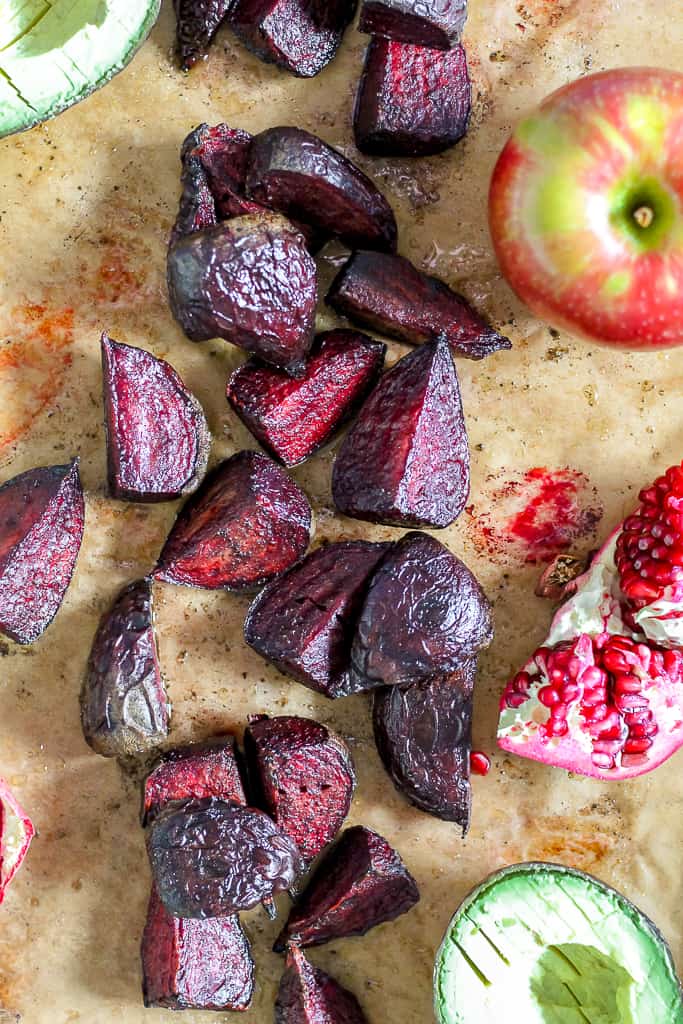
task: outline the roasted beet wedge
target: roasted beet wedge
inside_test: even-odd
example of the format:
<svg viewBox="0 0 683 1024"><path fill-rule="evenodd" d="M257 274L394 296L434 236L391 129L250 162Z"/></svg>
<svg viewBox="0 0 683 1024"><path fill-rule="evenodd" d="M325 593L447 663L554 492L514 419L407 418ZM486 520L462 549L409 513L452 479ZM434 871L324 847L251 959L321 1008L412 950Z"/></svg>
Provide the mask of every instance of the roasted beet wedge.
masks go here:
<svg viewBox="0 0 683 1024"><path fill-rule="evenodd" d="M470 470L468 442L457 375L448 343L442 338L409 353L385 374L366 402L343 442L334 463L332 479L332 494L337 508L346 515L387 525L443 528L451 524L464 509L469 492Z"/></svg>
<svg viewBox="0 0 683 1024"><path fill-rule="evenodd" d="M377 747L385 767L396 787L417 807L440 818L458 823L465 833L469 827L471 807L470 769L472 693L476 671L476 660L471 658L464 661L458 670L405 688L393 686L375 692L373 707L374 734Z"/></svg>
<svg viewBox="0 0 683 1024"><path fill-rule="evenodd" d="M246 642L283 672L312 689L333 699L354 692L349 675L350 662L349 653L356 625L374 570L391 545L351 540L319 548L266 587L252 604L247 615L244 630ZM363 679L356 682L356 689L365 689Z"/></svg>
<svg viewBox="0 0 683 1024"><path fill-rule="evenodd" d="M315 346L307 362L303 377L295 381L285 373L250 359L234 372L228 384L227 393L228 402L263 447L286 466L290 467L303 462L328 441L359 406L381 373L386 347L358 332L340 329L318 335Z"/></svg>
<svg viewBox="0 0 683 1024"><path fill-rule="evenodd" d="M83 536L85 507L77 459L68 464L29 470L0 486L0 631L21 644L30 644L39 638L49 625L59 609L71 580Z"/></svg>
<svg viewBox="0 0 683 1024"><path fill-rule="evenodd" d="M361 935L377 925L392 920L411 909L419 900L418 887L397 853L380 834L362 825L345 830L337 844L321 861L300 900L292 909L285 928L274 944L275 952L281 952L290 944L303 947L316 945L348 936Z"/></svg>
<svg viewBox="0 0 683 1024"><path fill-rule="evenodd" d="M214 198L208 183L207 176L199 160L191 155L183 164L181 176L181 194L178 212L171 235L170 244L174 244L178 239L215 225L218 219Z"/></svg>
<svg viewBox="0 0 683 1024"><path fill-rule="evenodd" d="M32 822L15 798L6 782L0 777L0 903L2 903L7 888L24 860L35 832Z"/></svg>
<svg viewBox="0 0 683 1024"><path fill-rule="evenodd" d="M303 371L304 362L313 340L317 294L317 276L315 264L306 247L303 236L283 217L268 212L233 219L180 239L170 246L168 256L168 284L172 312L188 337L195 342L220 337L295 375Z"/></svg>
<svg viewBox="0 0 683 1024"><path fill-rule="evenodd" d="M254 966L248 941L242 929L237 914L203 920L190 920L173 917L167 913L154 888L151 894L141 948L143 976L143 994L145 1006L181 1010L185 1009L243 1011L249 1007L254 987Z"/></svg>
<svg viewBox="0 0 683 1024"><path fill-rule="evenodd" d="M142 825L146 826L168 804L177 801L215 797L246 806L246 798L241 775L235 738L231 733L214 737L208 741L169 751L159 761L145 779L143 790Z"/></svg>
<svg viewBox="0 0 683 1024"><path fill-rule="evenodd" d="M200 490L185 503L162 550L154 576L167 582L209 589L241 590L258 587L284 571L305 554L311 536L312 512L306 496L281 468L264 455L251 451L243 451L222 462L207 478Z"/></svg>
<svg viewBox="0 0 683 1024"><path fill-rule="evenodd" d="M103 376L103 392L107 449L109 492L115 498L144 502L172 500L196 489L206 472L211 440L204 414L196 398L189 392L172 366L144 350L116 342L103 333L101 341Z"/></svg>
<svg viewBox="0 0 683 1024"><path fill-rule="evenodd" d="M292 947L288 950L284 974L281 979L275 1006L275 1024L367 1024L367 1020L355 996L324 972L310 964L299 949Z"/></svg>
<svg viewBox="0 0 683 1024"><path fill-rule="evenodd" d="M251 147L246 191L257 201L337 236L352 247L396 251L397 225L392 209L380 191L353 163L318 137L301 129L292 127L276 127L256 135Z"/></svg>
<svg viewBox="0 0 683 1024"><path fill-rule="evenodd" d="M363 0L358 30L372 35L381 36L420 46L448 50L459 42L467 15L466 0Z"/></svg>
<svg viewBox="0 0 683 1024"><path fill-rule="evenodd" d="M420 533L407 533L390 551L374 574L358 623L351 651L351 672L367 685L411 685L441 673L456 671L461 665L489 643L493 634L489 603L474 576L464 564L434 537Z"/></svg>
<svg viewBox="0 0 683 1024"><path fill-rule="evenodd" d="M178 57L183 70L188 70L206 56L215 34L233 5L234 0L174 0L174 7L176 15L176 40Z"/></svg>
<svg viewBox="0 0 683 1024"><path fill-rule="evenodd" d="M93 750L105 757L125 757L136 756L153 750L168 734L170 711L158 660L153 622L152 589L150 580L141 580L127 586L119 595L110 609L103 615L93 641L81 695L81 717L84 737Z"/></svg>
<svg viewBox="0 0 683 1024"><path fill-rule="evenodd" d="M412 344L421 344L444 334L455 354L479 360L500 349L510 349L510 341L496 332L472 309L463 297L454 292L443 281L421 272L403 257L365 251L355 252L333 281L326 300L336 311L356 322L391 337Z"/></svg>
<svg viewBox="0 0 683 1024"><path fill-rule="evenodd" d="M355 785L355 775L350 752L342 739L314 720L293 716L269 717L255 716L245 734L245 751L249 766L249 776L253 783L258 805L270 815L281 830L295 842L304 860L310 863L337 834L349 811Z"/></svg>
<svg viewBox="0 0 683 1024"><path fill-rule="evenodd" d="M423 156L441 152L457 143L466 134L471 108L471 87L464 48L460 46L448 51L432 49L377 37L372 40L367 50L364 69L357 94L354 115L354 131L357 146L362 152L373 155L396 156Z"/></svg>
<svg viewBox="0 0 683 1024"><path fill-rule="evenodd" d="M304 868L304 863L294 843L263 812L214 798L169 805L155 817L147 831L147 847L154 880L160 898L169 913L178 917L203 918L224 916L254 906L267 897L291 887Z"/></svg>

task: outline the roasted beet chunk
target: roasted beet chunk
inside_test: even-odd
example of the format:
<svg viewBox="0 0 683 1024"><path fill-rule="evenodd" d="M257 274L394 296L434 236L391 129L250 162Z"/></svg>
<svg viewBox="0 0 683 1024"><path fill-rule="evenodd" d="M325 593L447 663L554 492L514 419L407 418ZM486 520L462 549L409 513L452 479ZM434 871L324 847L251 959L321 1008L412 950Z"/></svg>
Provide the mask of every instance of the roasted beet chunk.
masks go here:
<svg viewBox="0 0 683 1024"><path fill-rule="evenodd" d="M324 972L310 964L299 949L292 947L288 950L285 971L281 980L275 1006L275 1024L367 1024L367 1020L355 996Z"/></svg>
<svg viewBox="0 0 683 1024"><path fill-rule="evenodd" d="M154 889L151 894L141 948L144 1003L146 1007L159 1007L176 1010L191 1009L242 1011L248 1009L254 988L254 966L248 942L236 915L200 920L185 920L169 915Z"/></svg>
<svg viewBox="0 0 683 1024"><path fill-rule="evenodd" d="M234 129L222 123L211 127L207 124L201 124L188 135L183 144L181 151L182 167L186 167L193 161L198 161L204 174L219 217L224 219L261 212L264 207L247 199L244 194L248 154L252 136L242 129Z"/></svg>
<svg viewBox="0 0 683 1024"><path fill-rule="evenodd" d="M171 365L144 350L112 341L105 332L101 339L103 374L103 386L109 489L112 497L143 502L170 500L195 490L205 473L210 446L210 436L203 411Z"/></svg>
<svg viewBox="0 0 683 1024"><path fill-rule="evenodd" d="M183 164L181 179L182 188L178 212L171 235L170 243L174 244L178 239L215 225L218 219L215 202L204 170L196 157L190 156Z"/></svg>
<svg viewBox="0 0 683 1024"><path fill-rule="evenodd" d="M348 813L355 785L354 768L348 748L342 740L324 726L312 720L294 716L269 717L259 716L253 719L245 734L245 750L259 805L271 816L280 829L296 843L304 860L310 862L335 837Z"/></svg>
<svg viewBox="0 0 683 1024"><path fill-rule="evenodd" d="M147 825L168 803L215 796L231 802L247 805L238 759L238 752L234 735L226 734L201 743L168 751L146 777L143 790L142 825Z"/></svg>
<svg viewBox="0 0 683 1024"><path fill-rule="evenodd" d="M393 212L385 198L372 182L349 160L318 137L298 128L278 127L263 132L255 137L251 147L247 183L247 192L260 203L318 227L340 238L352 247L396 251L397 227Z"/></svg>
<svg viewBox="0 0 683 1024"><path fill-rule="evenodd" d="M29 470L0 486L0 631L21 644L30 644L39 638L49 625L59 609L71 580L83 535L85 509L77 459L69 464Z"/></svg>
<svg viewBox="0 0 683 1024"><path fill-rule="evenodd" d="M384 838L369 828L357 826L345 831L337 844L322 860L298 903L293 907L284 930L275 942L274 950L281 953L288 944L306 947L349 936L364 934L374 926L392 920L411 909L420 900L417 885L397 853Z"/></svg>
<svg viewBox="0 0 683 1024"><path fill-rule="evenodd" d="M317 293L317 277L315 264L306 248L303 237L286 219L275 214L263 214L238 217L180 239L170 246L168 257L168 284L172 312L189 338L198 341L220 337L295 375L301 371L313 339Z"/></svg>
<svg viewBox="0 0 683 1024"><path fill-rule="evenodd" d="M234 0L174 0L177 26L176 35L178 56L183 70L188 70L206 55L215 34L231 8Z"/></svg>
<svg viewBox="0 0 683 1024"><path fill-rule="evenodd" d="M469 450L457 375L448 343L442 338L406 355L381 380L365 404L339 450L333 469L332 491L336 507L345 515L395 526L422 526L442 528L451 524L464 508L469 492Z"/></svg>
<svg viewBox="0 0 683 1024"><path fill-rule="evenodd" d="M459 42L467 15L466 0L363 0L359 24L359 31L425 47L449 49Z"/></svg>
<svg viewBox="0 0 683 1024"><path fill-rule="evenodd" d="M438 153L455 144L466 133L471 108L471 88L464 49L461 45L450 51L437 50L375 37L368 47L364 69L357 94L354 115L354 130L357 147L364 153L388 156L420 156Z"/></svg>
<svg viewBox="0 0 683 1024"><path fill-rule="evenodd" d="M352 673L367 681L367 685L409 685L437 674L454 671L491 641L492 631L489 604L475 577L463 563L435 538L421 533L407 533L390 551L374 574L357 627L351 651Z"/></svg>
<svg viewBox="0 0 683 1024"><path fill-rule="evenodd" d="M262 812L214 798L170 805L158 814L148 828L147 845L154 880L161 900L170 914L180 917L198 918L219 917L252 907L271 895L289 888L304 869L304 864L294 843Z"/></svg>
<svg viewBox="0 0 683 1024"><path fill-rule="evenodd" d="M247 615L244 632L247 643L282 671L312 689L333 699L354 692L349 675L350 660L349 653L356 623L374 570L390 545L355 541L332 544L316 550L278 579L269 584L253 602ZM355 680L355 689L365 689L365 680Z"/></svg>
<svg viewBox="0 0 683 1024"><path fill-rule="evenodd" d="M312 519L311 508L305 495L280 467L265 456L252 451L243 451L221 463L205 481L201 489L185 503L165 543L154 576L167 582L210 589L238 590L260 586L282 572L304 555L309 543Z"/></svg>
<svg viewBox="0 0 683 1024"><path fill-rule="evenodd" d="M158 661L153 624L152 591L150 580L143 580L131 584L124 589L101 620L93 642L81 695L81 718L85 739L96 752L107 757L135 756L151 750L167 735L169 723L169 707Z"/></svg>
<svg viewBox="0 0 683 1024"><path fill-rule="evenodd" d="M358 332L339 329L318 335L314 349L307 362L303 376L295 381L285 373L250 359L233 373L227 388L228 402L263 447L286 466L290 467L303 462L328 441L358 407L378 378L384 361L385 346Z"/></svg>
<svg viewBox="0 0 683 1024"><path fill-rule="evenodd" d="M386 335L411 344L420 344L445 334L455 354L479 360L499 349L511 348L510 341L493 330L469 305L464 298L451 290L443 281L421 272L403 257L362 251L354 254L337 275L327 295L327 302L338 312L352 320Z"/></svg>

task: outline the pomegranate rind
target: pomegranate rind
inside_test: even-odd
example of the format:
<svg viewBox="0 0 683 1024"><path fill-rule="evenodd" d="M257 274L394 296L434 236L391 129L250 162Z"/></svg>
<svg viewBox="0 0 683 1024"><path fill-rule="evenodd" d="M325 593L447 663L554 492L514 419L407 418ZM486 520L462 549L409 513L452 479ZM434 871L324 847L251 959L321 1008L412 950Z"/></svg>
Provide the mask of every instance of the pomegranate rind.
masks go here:
<svg viewBox="0 0 683 1024"><path fill-rule="evenodd" d="M35 831L31 820L12 793L7 782L0 777L0 903L2 903L7 889L25 858Z"/></svg>

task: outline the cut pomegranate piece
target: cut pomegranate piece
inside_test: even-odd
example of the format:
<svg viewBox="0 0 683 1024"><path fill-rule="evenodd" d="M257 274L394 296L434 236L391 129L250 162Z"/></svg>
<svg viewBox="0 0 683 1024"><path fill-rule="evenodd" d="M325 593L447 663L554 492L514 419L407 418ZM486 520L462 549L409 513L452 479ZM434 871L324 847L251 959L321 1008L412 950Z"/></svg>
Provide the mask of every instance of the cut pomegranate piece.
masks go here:
<svg viewBox="0 0 683 1024"><path fill-rule="evenodd" d="M369 178L344 156L315 135L295 127L277 127L258 134L252 143L246 189L250 196L266 206L316 226L340 238L350 246L395 252L397 239L397 226L393 212L386 199Z"/></svg>
<svg viewBox="0 0 683 1024"><path fill-rule="evenodd" d="M249 1007L254 989L254 966L248 941L236 915L200 920L181 919L169 915L154 889L151 894L141 948L144 1006L181 1010L186 1009L244 1011Z"/></svg>
<svg viewBox="0 0 683 1024"><path fill-rule="evenodd" d="M302 377L296 381L283 372L251 360L236 369L228 383L227 398L231 406L263 447L286 466L291 467L304 461L327 442L351 416L372 388L381 372L387 347L358 332L340 329L318 335Z"/></svg>
<svg viewBox="0 0 683 1024"><path fill-rule="evenodd" d="M317 295L317 272L302 235L283 217L269 213L238 217L180 239L170 246L168 256L168 285L172 312L187 336L195 342L220 337L295 375L303 371L304 361L313 341Z"/></svg>
<svg viewBox="0 0 683 1024"><path fill-rule="evenodd" d="M207 55L209 48L218 29L229 12L234 0L173 0L176 17L176 47L182 70L188 70Z"/></svg>
<svg viewBox="0 0 683 1024"><path fill-rule="evenodd" d="M332 283L326 300L336 311L354 321L390 337L416 345L445 335L455 354L474 359L480 359L498 350L511 348L511 342L491 328L468 303L439 279L421 272L403 257L373 252L360 251L353 254Z"/></svg>
<svg viewBox="0 0 683 1024"><path fill-rule="evenodd" d="M142 825L146 826L169 803L191 799L200 799L212 796L243 805L247 803L238 759L239 754L235 738L231 733L214 737L207 741L166 752L145 779L143 790Z"/></svg>
<svg viewBox="0 0 683 1024"><path fill-rule="evenodd" d="M171 245L183 237L213 226L217 223L217 214L215 202L204 170L199 159L190 155L183 163L181 175L181 194L178 211L170 239Z"/></svg>
<svg viewBox="0 0 683 1024"><path fill-rule="evenodd" d="M356 541L332 544L319 548L266 587L253 602L248 612L244 629L246 642L283 672L312 689L333 699L364 688L364 680L357 680L355 688L351 685L349 653L357 619L361 610L373 572L390 545Z"/></svg>
<svg viewBox="0 0 683 1024"><path fill-rule="evenodd" d="M355 826L346 830L337 844L321 861L299 902L292 908L284 930L275 942L274 950L281 953L289 945L307 947L350 936L361 935L377 925L392 920L411 909L420 900L417 885L398 854L381 835L363 826Z"/></svg>
<svg viewBox="0 0 683 1024"><path fill-rule="evenodd" d="M388 525L443 528L451 524L464 509L469 492L470 468L468 442L457 374L447 340L441 338L406 355L386 373L366 402L343 442L335 460L332 477L332 492L335 505L345 515Z"/></svg>
<svg viewBox="0 0 683 1024"><path fill-rule="evenodd" d="M162 550L154 576L166 582L209 589L239 590L258 587L281 573L304 555L310 540L313 513L306 496L281 468L264 455L251 451L243 451L222 462L206 479L200 490L185 503Z"/></svg>
<svg viewBox="0 0 683 1024"><path fill-rule="evenodd" d="M85 509L77 458L69 464L32 469L9 480L0 487L0 631L21 644L30 644L39 638L50 624L60 607L72 577L83 536Z"/></svg>
<svg viewBox="0 0 683 1024"><path fill-rule="evenodd" d="M150 581L146 579L129 584L118 596L112 606L102 617L92 645L81 696L81 718L84 737L93 750L105 757L126 757L139 755L154 749L168 734L170 711L158 660L153 622L152 587Z"/></svg>
<svg viewBox="0 0 683 1024"><path fill-rule="evenodd" d="M449 49L457 44L460 40L467 16L467 0L363 0L360 14L359 31L373 35L381 36L425 47Z"/></svg>
<svg viewBox="0 0 683 1024"><path fill-rule="evenodd" d="M355 785L355 775L350 752L341 738L316 721L295 716L268 717L255 715L245 733L245 751L249 765L249 775L258 797L257 804L271 816L279 828L296 843L305 861L311 862L337 834L349 811Z"/></svg>
<svg viewBox="0 0 683 1024"><path fill-rule="evenodd" d="M0 903L2 903L6 890L23 862L35 832L32 822L15 798L4 780L0 777Z"/></svg>
<svg viewBox="0 0 683 1024"><path fill-rule="evenodd" d="M326 973L310 964L299 949L290 946L287 953L285 970L280 983L275 1006L275 1024L367 1024L367 1020L355 996Z"/></svg>
<svg viewBox="0 0 683 1024"><path fill-rule="evenodd" d="M441 152L457 143L466 134L471 108L471 88L465 50L461 45L448 52L376 37L372 39L367 51L364 68L356 98L354 114L354 132L357 146L363 153L390 156L422 156Z"/></svg>

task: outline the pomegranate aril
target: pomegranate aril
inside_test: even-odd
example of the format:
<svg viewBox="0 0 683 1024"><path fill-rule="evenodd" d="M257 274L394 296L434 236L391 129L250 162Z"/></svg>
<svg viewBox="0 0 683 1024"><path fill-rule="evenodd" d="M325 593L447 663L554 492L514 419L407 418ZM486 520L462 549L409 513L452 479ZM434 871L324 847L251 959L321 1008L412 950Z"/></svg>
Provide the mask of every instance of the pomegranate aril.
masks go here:
<svg viewBox="0 0 683 1024"><path fill-rule="evenodd" d="M628 693L615 695L615 703L617 707L622 713L644 709L648 707L648 699L640 694Z"/></svg>
<svg viewBox="0 0 683 1024"><path fill-rule="evenodd" d="M634 754L646 752L653 744L653 740L644 736L643 738L629 738L624 745L623 749L625 754Z"/></svg>
<svg viewBox="0 0 683 1024"><path fill-rule="evenodd" d="M594 752L592 755L592 761L595 766L607 770L615 767L616 762L614 757L609 754Z"/></svg>
<svg viewBox="0 0 683 1024"><path fill-rule="evenodd" d="M617 694L639 694L643 686L642 681L636 676L629 674L623 674L616 677L614 683L614 689Z"/></svg>
<svg viewBox="0 0 683 1024"><path fill-rule="evenodd" d="M506 695L505 702L508 708L517 709L521 707L528 699L527 695L520 693L511 693Z"/></svg>
<svg viewBox="0 0 683 1024"><path fill-rule="evenodd" d="M486 776L490 770L491 764L490 758L485 753L478 751L472 751L470 755L470 769L472 773L482 776Z"/></svg>
<svg viewBox="0 0 683 1024"><path fill-rule="evenodd" d="M538 699L544 706L549 707L559 704L561 699L560 695L556 689L550 686L543 686L538 692Z"/></svg>

